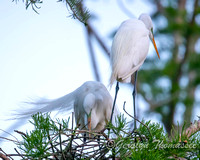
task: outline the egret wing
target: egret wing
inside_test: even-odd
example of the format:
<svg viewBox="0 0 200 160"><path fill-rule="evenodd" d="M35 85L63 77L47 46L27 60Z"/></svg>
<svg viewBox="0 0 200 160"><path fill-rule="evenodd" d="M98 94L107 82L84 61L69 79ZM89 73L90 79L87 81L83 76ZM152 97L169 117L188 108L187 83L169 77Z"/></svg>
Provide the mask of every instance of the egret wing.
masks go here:
<svg viewBox="0 0 200 160"><path fill-rule="evenodd" d="M138 70L144 61L148 52L149 44L149 40L148 35L149 33L145 26L140 20L132 19L124 22L120 27L114 38L112 46L111 60L112 68L111 83L116 79L123 82L124 81L128 78L137 70Z"/></svg>

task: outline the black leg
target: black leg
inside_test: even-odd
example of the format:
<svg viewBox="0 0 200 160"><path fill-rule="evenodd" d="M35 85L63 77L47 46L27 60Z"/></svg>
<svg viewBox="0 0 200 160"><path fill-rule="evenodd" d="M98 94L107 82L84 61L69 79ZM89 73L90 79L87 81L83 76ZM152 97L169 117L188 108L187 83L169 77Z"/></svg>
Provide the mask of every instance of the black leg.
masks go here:
<svg viewBox="0 0 200 160"><path fill-rule="evenodd" d="M99 151L101 149L100 142L100 135L99 134L97 140L99 147Z"/></svg>
<svg viewBox="0 0 200 160"><path fill-rule="evenodd" d="M84 143L86 143L86 133L84 133Z"/></svg>
<svg viewBox="0 0 200 160"><path fill-rule="evenodd" d="M112 120L115 106L117 95L119 88L119 82L117 81L116 87L115 96L113 104L112 111L110 119L110 121L112 124Z"/></svg>
<svg viewBox="0 0 200 160"><path fill-rule="evenodd" d="M134 113L134 117L137 118L136 115L136 103L135 99L137 90L136 88L137 80L137 72L136 70L135 74L134 87L132 95L133 95L133 107ZM136 128L136 121L134 118L134 131Z"/></svg>

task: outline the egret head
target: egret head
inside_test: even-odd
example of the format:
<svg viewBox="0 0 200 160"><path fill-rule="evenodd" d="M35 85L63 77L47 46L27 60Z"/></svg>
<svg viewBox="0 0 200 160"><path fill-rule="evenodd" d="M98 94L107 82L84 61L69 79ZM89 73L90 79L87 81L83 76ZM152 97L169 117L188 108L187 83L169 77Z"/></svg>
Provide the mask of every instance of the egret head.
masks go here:
<svg viewBox="0 0 200 160"><path fill-rule="evenodd" d="M145 24L146 28L150 31L153 27L152 21L150 16L147 14L146 13L142 13L139 17L139 21L140 20Z"/></svg>
<svg viewBox="0 0 200 160"><path fill-rule="evenodd" d="M146 27L149 31L149 36L153 44L159 59L160 59L160 58L157 48L154 38L153 33L153 24L151 18L148 14L144 13L143 13L139 16L139 20L140 20L144 23Z"/></svg>

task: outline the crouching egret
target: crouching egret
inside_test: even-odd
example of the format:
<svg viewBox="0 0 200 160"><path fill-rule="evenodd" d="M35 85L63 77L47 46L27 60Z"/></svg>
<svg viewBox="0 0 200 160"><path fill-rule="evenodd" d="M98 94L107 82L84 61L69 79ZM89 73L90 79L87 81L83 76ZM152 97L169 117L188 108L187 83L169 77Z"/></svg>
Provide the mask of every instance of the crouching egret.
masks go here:
<svg viewBox="0 0 200 160"><path fill-rule="evenodd" d="M38 112L43 112L41 113L49 112L54 110L58 110L60 112L68 111L74 109L75 115L75 120L77 125L81 129L85 129L90 131L92 130L96 131L100 131L104 129L107 122L109 122L111 114L113 104L113 100L110 94L106 88L102 83L93 81L88 81L74 91L60 98L52 100L41 100L41 101L34 103L30 103L36 105L35 108L29 109L31 110L24 111L18 114L21 118L29 117L29 116ZM117 107L114 112L115 117L118 113Z"/></svg>
<svg viewBox="0 0 200 160"><path fill-rule="evenodd" d="M119 82L127 83L131 82L131 76L135 71L135 77L133 93L132 92L133 98L134 116L136 119L135 102L136 88L137 72L142 64L143 64L146 57L148 53L149 47L149 39L151 40L157 53L159 60L160 58L156 45L153 34L153 26L152 21L149 15L143 13L139 17L139 19L130 19L123 22L119 28L113 40L111 51L111 61L112 71L110 79L110 86L111 84L111 87L115 80L117 80L116 91L113 106L113 111L114 109L117 95L119 88ZM136 120L134 123L134 127L136 130ZM112 111L111 118L111 122L113 113Z"/></svg>

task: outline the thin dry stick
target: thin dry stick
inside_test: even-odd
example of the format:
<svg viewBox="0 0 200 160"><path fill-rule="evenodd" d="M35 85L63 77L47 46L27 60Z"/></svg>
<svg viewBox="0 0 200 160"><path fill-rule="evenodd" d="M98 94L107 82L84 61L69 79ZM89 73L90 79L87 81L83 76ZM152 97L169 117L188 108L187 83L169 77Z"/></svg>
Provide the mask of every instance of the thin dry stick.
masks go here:
<svg viewBox="0 0 200 160"><path fill-rule="evenodd" d="M53 154L55 154L54 147L52 143L52 139L50 138L49 131L47 131L47 136L50 143L50 144ZM54 156L56 160L59 160L56 155Z"/></svg>
<svg viewBox="0 0 200 160"><path fill-rule="evenodd" d="M23 155L20 153L18 151L15 147L14 149L18 154L18 155L22 157L22 159L25 159Z"/></svg>
<svg viewBox="0 0 200 160"><path fill-rule="evenodd" d="M95 158L98 159L102 159L104 158L100 158L98 157L102 157L110 150L106 149L102 149L100 150L96 150L93 155L92 155L88 158L92 159L90 158L94 158L96 157L95 156L99 155L99 156Z"/></svg>
<svg viewBox="0 0 200 160"><path fill-rule="evenodd" d="M70 148L70 152L72 155L72 142L74 138L74 134L71 135L71 136L69 150ZM73 125L74 119L74 112L72 112L72 131L73 129L74 123Z"/></svg>
<svg viewBox="0 0 200 160"><path fill-rule="evenodd" d="M13 160L14 160L14 159L3 151L1 147L0 150L6 157L12 158L11 159Z"/></svg>
<svg viewBox="0 0 200 160"><path fill-rule="evenodd" d="M127 114L132 118L134 119L146 127L151 136L152 137L153 137L147 125L146 125L142 122L136 118L130 115L125 109L125 105L126 101L125 100L123 107L123 109L125 112Z"/></svg>
<svg viewBox="0 0 200 160"><path fill-rule="evenodd" d="M0 154L0 158L2 158L4 160L10 160L7 156L1 153Z"/></svg>
<svg viewBox="0 0 200 160"><path fill-rule="evenodd" d="M65 160L66 160L65 157L64 152L63 154L62 146L61 133L61 126L60 124L59 132L59 136L60 146L60 150L62 154L62 158Z"/></svg>
<svg viewBox="0 0 200 160"><path fill-rule="evenodd" d="M72 131L74 127L73 128L74 124L74 112L72 112Z"/></svg>
<svg viewBox="0 0 200 160"><path fill-rule="evenodd" d="M97 159L104 159L104 157L109 151L106 147L98 154L101 154L97 157L95 158Z"/></svg>
<svg viewBox="0 0 200 160"><path fill-rule="evenodd" d="M20 131L16 130L13 131L15 132L26 137L28 136L24 133Z"/></svg>
<svg viewBox="0 0 200 160"><path fill-rule="evenodd" d="M3 133L4 132L9 135L15 138L18 143L19 143L18 139L14 136L8 132L1 129L0 129ZM1 137L0 138L5 139L7 138ZM13 142L15 141L13 140L12 140Z"/></svg>
<svg viewBox="0 0 200 160"><path fill-rule="evenodd" d="M0 139L2 139L10 141L15 143L19 143L19 142L8 138L2 137L0 135Z"/></svg>

